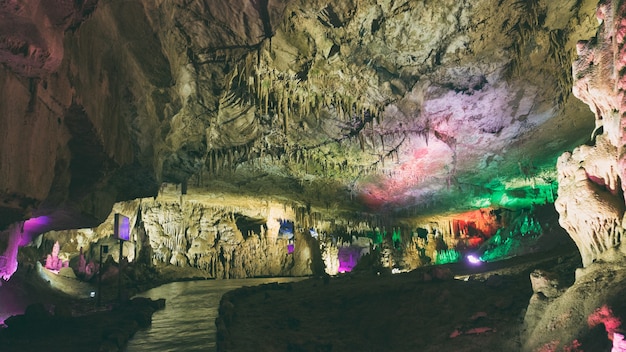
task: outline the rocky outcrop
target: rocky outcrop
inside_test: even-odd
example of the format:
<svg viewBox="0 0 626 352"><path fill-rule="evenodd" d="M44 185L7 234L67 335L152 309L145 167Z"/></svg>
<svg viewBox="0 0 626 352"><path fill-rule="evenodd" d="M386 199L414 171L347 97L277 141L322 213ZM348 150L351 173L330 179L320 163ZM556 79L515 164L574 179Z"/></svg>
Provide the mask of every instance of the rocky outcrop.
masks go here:
<svg viewBox="0 0 626 352"><path fill-rule="evenodd" d="M46 233L36 241L38 246L43 245L43 253L54 252L53 244L59 243L58 257L69 262L80 273L80 261L97 263L100 245L109 246L108 255L118 262L120 244L113 234L115 213L128 217L132 228L130 240L122 243L122 257L129 261L159 267L164 265L201 270L202 276L222 279L267 276L301 276L327 274L332 275L357 269L365 271L409 271L425 265L463 261L468 251L486 262L554 248L562 245L568 235L551 228L551 224L556 222L555 212L549 213L549 208L539 207L531 211L512 212L503 210L485 209L417 226L417 232L408 226L387 228L381 225L366 222L344 223L331 219L318 218L316 214L307 214L306 209L292 208L286 204L246 197L218 196L200 193L199 189L191 188L183 195L181 185L165 185L156 198L147 198L115 204L109 216L99 227Z"/></svg>
<svg viewBox="0 0 626 352"><path fill-rule="evenodd" d="M73 315L72 309L68 304L54 306L54 315L41 303L29 305L23 315L15 315L5 320L7 327L0 330L0 341L5 351L44 350L71 350L94 351L121 351L125 350L127 343L138 330L148 328L152 321L153 312L165 308L165 299L154 300L139 297L116 305L113 309L91 310L81 315ZM38 339L33 339L34 332L38 335Z"/></svg>
<svg viewBox="0 0 626 352"><path fill-rule="evenodd" d="M625 174L626 153L624 149L626 138L623 126L626 119L626 71L626 5L623 1L605 0L598 5L597 16L600 24L596 37L587 42L580 42L577 47L579 57L573 64L574 94L588 105L595 115L596 127L591 136L590 142L562 155L557 162L559 189L555 206L560 215L559 222L567 231L578 247L584 268L577 270L574 285L562 291L553 275L536 271L530 274L534 292L525 315L525 332L523 347L527 351L550 350L609 350L613 340L613 350L621 350L620 318L624 313L622 302L625 278L622 274L625 259L626 248L623 244L625 207L624 193L626 189ZM616 315L611 311L612 307L617 311ZM605 329L599 328L598 324L603 324Z"/></svg>
<svg viewBox="0 0 626 352"><path fill-rule="evenodd" d="M624 214L625 208L623 192L626 188L626 156L624 148L626 137L623 126L626 116L626 75L623 70L626 65L626 4L619 1L604 1L598 8L597 16L601 24L596 37L591 41L579 43L577 47L579 57L573 65L574 85L574 94L580 99L587 103L596 116L596 127L593 133L593 144L580 146L571 153L565 153L559 158L557 166L559 174L559 196L555 204L561 216L560 222L577 244L583 259L583 265L587 266L598 258L611 259L603 255L621 244L624 231Z"/></svg>
<svg viewBox="0 0 626 352"><path fill-rule="evenodd" d="M576 278L574 283L570 286L571 279L565 279L558 274L541 271L535 271L531 275L534 293L530 300L524 319L524 328L521 337L522 345L520 351L565 350L570 346L578 345L578 350L593 351L610 350L611 340L613 336L612 326L606 321L601 321L592 322L600 309L610 307L614 308L618 321L624 314L623 295L626 279L623 273L624 257L611 262L595 263L589 264L585 270L588 274ZM604 323L607 331L597 324Z"/></svg>

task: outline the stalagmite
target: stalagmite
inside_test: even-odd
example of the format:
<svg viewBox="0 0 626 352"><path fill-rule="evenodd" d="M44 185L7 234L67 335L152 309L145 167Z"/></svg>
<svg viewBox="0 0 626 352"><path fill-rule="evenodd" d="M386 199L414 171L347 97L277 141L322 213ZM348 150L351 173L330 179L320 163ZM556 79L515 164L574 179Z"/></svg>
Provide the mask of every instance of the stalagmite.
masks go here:
<svg viewBox="0 0 626 352"><path fill-rule="evenodd" d="M626 189L626 159L623 149L624 142L623 120L626 115L623 90L618 83L622 81L626 75L623 70L614 71L624 59L626 40L623 34L626 30L626 23L622 18L626 9L626 4L618 1L608 1L599 6L598 13L603 21L595 40L585 43L579 43L577 49L579 57L573 65L574 87L573 91L576 96L588 104L591 110L595 112L597 127L603 127L602 133L595 138L595 145L582 145L572 152L563 154L558 161L558 196L555 205L560 215L559 223L566 229L580 250L584 266L588 266L597 259L611 260L604 255L615 247L626 254L626 248L620 247L624 228L625 202L621 190ZM609 71L613 71L613 75L605 75ZM621 180L620 186L617 180Z"/></svg>

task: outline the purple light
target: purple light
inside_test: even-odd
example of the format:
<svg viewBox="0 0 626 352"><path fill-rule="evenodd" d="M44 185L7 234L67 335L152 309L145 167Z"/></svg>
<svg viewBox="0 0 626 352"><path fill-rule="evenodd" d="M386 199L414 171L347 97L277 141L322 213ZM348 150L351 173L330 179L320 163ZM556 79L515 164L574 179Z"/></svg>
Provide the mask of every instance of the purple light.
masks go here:
<svg viewBox="0 0 626 352"><path fill-rule="evenodd" d="M0 253L0 278L4 280L9 280L12 275L17 269L18 265L17 260L18 252L18 248L27 244L31 241L33 237L47 230L50 218L42 215L41 217L33 218L27 220L22 223L15 223L8 228L8 242L4 253Z"/></svg>
<svg viewBox="0 0 626 352"><path fill-rule="evenodd" d="M481 260L475 256L473 255L468 255L466 258L470 264L477 265L481 263Z"/></svg>
<svg viewBox="0 0 626 352"><path fill-rule="evenodd" d="M41 217L31 218L25 221L21 230L20 228L20 233L25 234L20 236L19 246L24 246L31 242L32 238L48 230L48 226L50 222L49 217L45 216L39 216Z"/></svg>
<svg viewBox="0 0 626 352"><path fill-rule="evenodd" d="M294 252L295 246L294 244L289 244L287 245L288 253L288 254L292 254Z"/></svg>
<svg viewBox="0 0 626 352"><path fill-rule="evenodd" d="M129 218L121 214L116 213L114 217L114 231L117 238L125 241L129 241L130 237L130 227Z"/></svg>
<svg viewBox="0 0 626 352"><path fill-rule="evenodd" d="M352 271L352 270L356 265L361 256L361 248L354 246L349 246L345 247L338 247L338 255L339 265L338 272L343 273Z"/></svg>

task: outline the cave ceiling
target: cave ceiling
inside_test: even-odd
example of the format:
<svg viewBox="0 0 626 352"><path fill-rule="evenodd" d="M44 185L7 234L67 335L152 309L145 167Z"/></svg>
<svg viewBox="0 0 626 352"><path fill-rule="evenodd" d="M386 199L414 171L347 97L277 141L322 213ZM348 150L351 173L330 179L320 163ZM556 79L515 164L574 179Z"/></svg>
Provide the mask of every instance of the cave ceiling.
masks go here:
<svg viewBox="0 0 626 352"><path fill-rule="evenodd" d="M379 0L228 0L32 1L0 0L0 136L0 209L2 224L58 210L102 220L114 201L155 195L161 182L186 183L188 189L200 193L271 198L341 216L366 213L389 214L399 217L457 212L482 207L513 207L554 200L557 156L589 140L595 124L592 111L572 95L572 65L577 41L593 37L597 27L594 1L441 0L407 1Z"/></svg>

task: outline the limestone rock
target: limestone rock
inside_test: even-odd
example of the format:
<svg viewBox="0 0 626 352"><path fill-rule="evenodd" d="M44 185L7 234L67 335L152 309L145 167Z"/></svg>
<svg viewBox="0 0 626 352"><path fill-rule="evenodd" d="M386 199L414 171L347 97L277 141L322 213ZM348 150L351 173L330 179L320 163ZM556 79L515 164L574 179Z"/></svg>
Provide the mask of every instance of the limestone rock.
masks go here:
<svg viewBox="0 0 626 352"><path fill-rule="evenodd" d="M559 173L559 196L555 204L561 216L559 221L577 244L583 259L583 265L587 266L597 259L602 258L604 253L620 245L624 229L624 201L623 192L626 188L625 178L626 174L625 164L623 120L626 116L625 76L623 68L626 64L626 41L623 33L626 29L623 18L626 11L626 4L616 1L604 1L598 8L597 16L601 24L595 39L588 42L581 42L577 45L578 57L573 66L574 84L574 94L586 103L596 115L596 127L593 136L595 143L578 147L571 153L565 153L559 159L557 165Z"/></svg>

